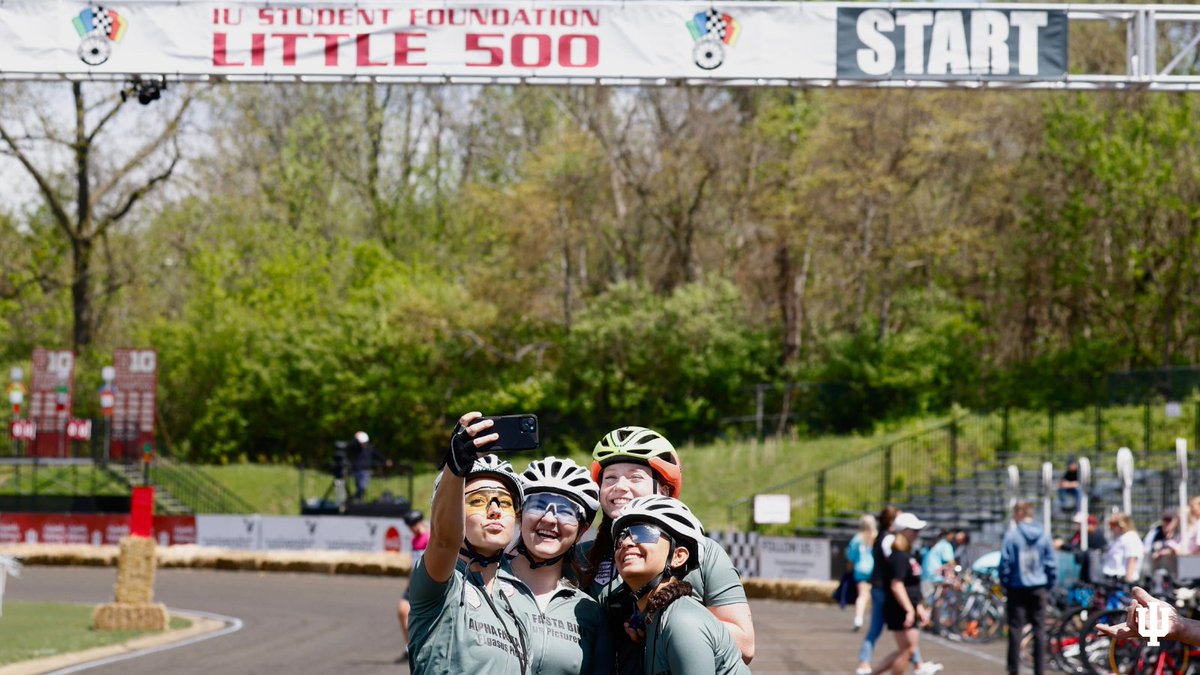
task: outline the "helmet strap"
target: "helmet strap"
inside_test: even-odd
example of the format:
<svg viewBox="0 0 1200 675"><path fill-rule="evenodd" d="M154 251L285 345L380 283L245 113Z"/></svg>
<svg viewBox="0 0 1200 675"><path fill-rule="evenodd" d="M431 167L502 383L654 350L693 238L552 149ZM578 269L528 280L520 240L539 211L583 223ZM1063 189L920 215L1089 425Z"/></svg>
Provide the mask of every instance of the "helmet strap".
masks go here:
<svg viewBox="0 0 1200 675"><path fill-rule="evenodd" d="M485 569L491 565L500 563L504 557L504 553L503 549L493 556L485 556L476 550L468 540L464 539L463 545L460 549L459 553L469 558L470 564L477 564Z"/></svg>
<svg viewBox="0 0 1200 675"><path fill-rule="evenodd" d="M668 561L668 566L640 589L634 592L635 597L635 601L640 601L646 596L653 592L661 584L671 579L673 575Z"/></svg>

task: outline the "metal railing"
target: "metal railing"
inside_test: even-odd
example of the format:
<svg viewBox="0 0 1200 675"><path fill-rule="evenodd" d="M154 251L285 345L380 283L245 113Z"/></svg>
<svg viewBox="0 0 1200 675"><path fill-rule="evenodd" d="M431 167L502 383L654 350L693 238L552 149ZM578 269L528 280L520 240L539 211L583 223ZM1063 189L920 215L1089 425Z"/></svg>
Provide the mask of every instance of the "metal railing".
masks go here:
<svg viewBox="0 0 1200 675"><path fill-rule="evenodd" d="M255 508L199 468L173 458L168 448L160 446L147 469L140 454L116 459L106 459L103 434L95 432L104 428L102 420L93 420L91 441L68 441L52 456L33 456L25 443L14 441L0 445L0 466L5 468L4 480L0 480L0 496L47 499L53 497L71 498L113 493L117 485L122 490L148 482L158 488L156 496L161 511L179 513L253 513Z"/></svg>
<svg viewBox="0 0 1200 675"><path fill-rule="evenodd" d="M986 475L1012 464L1024 471L1039 471L1043 462L1052 462L1056 473L1063 471L1070 456L1091 456L1093 464L1107 474L1115 468L1115 453L1120 446L1133 448L1141 475L1154 475L1156 486L1165 485L1173 471L1175 438L1187 438L1194 450L1200 437L1200 400L1173 407L1170 415L1153 402L1129 406L1094 406L1071 411L1006 409L989 412L957 412L946 422L894 439L833 465L814 470L780 483L755 490L755 494L788 494L792 504L791 528L807 530L823 527L850 526L859 513L878 511L884 504L937 496L948 504L987 503L986 496L969 494L980 484L977 475ZM753 528L753 495L747 495L728 504L729 521L734 527ZM1159 509L1172 503L1163 487L1146 492L1145 501Z"/></svg>

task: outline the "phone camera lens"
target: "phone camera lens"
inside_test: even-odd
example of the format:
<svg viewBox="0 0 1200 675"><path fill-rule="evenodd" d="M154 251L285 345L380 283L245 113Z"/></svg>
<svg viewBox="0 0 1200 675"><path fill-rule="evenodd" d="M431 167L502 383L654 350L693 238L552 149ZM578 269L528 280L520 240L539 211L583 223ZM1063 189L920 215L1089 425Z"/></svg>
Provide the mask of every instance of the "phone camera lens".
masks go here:
<svg viewBox="0 0 1200 675"><path fill-rule="evenodd" d="M522 430L526 432L533 432L535 428L535 421L531 418L527 418L522 420Z"/></svg>

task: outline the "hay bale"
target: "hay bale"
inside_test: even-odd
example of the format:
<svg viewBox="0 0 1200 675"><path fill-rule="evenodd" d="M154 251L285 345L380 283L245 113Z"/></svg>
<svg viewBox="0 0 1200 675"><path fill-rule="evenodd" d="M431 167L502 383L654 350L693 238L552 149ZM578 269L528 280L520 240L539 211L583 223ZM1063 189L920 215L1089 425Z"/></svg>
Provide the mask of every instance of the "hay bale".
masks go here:
<svg viewBox="0 0 1200 675"><path fill-rule="evenodd" d="M753 578L742 579L748 599L774 599L803 602L824 603L833 603L832 595L837 587L837 582L831 581L801 580L780 580Z"/></svg>
<svg viewBox="0 0 1200 675"><path fill-rule="evenodd" d="M230 570L247 570L251 571L261 569L261 560L257 555L230 551L221 551L212 560L212 565L215 569Z"/></svg>
<svg viewBox="0 0 1200 675"><path fill-rule="evenodd" d="M121 540L115 594L116 604L147 605L153 602L153 596L156 566L156 545L153 539L138 537L132 537Z"/></svg>
<svg viewBox="0 0 1200 675"><path fill-rule="evenodd" d="M152 631L165 632L169 627L169 616L166 606L161 603L130 604L117 602L99 605L94 609L92 619L93 627L98 630L124 631L129 630Z"/></svg>

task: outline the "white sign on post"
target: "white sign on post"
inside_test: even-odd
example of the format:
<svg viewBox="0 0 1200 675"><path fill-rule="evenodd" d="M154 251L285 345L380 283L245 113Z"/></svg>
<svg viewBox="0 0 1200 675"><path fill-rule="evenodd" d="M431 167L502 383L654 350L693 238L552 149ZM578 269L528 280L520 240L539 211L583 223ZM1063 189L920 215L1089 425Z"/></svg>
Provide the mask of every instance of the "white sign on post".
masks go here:
<svg viewBox="0 0 1200 675"><path fill-rule="evenodd" d="M830 580L830 543L829 539L803 538L759 537L758 542L759 564L759 576L768 579L799 579Z"/></svg>
<svg viewBox="0 0 1200 675"><path fill-rule="evenodd" d="M1165 403L1165 417L1170 418L1178 418L1182 417L1182 403L1173 401Z"/></svg>
<svg viewBox="0 0 1200 675"><path fill-rule="evenodd" d="M21 572L22 566L20 562L15 558L10 556L0 556L0 618L3 614L3 599L5 588L5 582L8 575L15 577L19 577Z"/></svg>
<svg viewBox="0 0 1200 675"><path fill-rule="evenodd" d="M759 524L788 524L791 520L791 496L786 494L760 494L754 496L754 523Z"/></svg>

